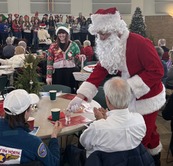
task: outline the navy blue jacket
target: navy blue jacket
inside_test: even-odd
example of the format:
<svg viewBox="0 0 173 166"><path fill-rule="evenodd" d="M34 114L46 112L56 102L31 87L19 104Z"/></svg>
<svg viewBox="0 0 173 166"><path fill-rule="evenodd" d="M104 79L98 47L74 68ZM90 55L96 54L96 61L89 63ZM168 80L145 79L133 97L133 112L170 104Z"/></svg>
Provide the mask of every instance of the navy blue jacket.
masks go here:
<svg viewBox="0 0 173 166"><path fill-rule="evenodd" d="M27 129L22 127L18 127L15 129L11 129L8 125L8 123L6 119L0 119L0 147L3 147L21 149L22 151L22 153L20 163L27 163L33 161L41 161L41 163L46 166L52 165L50 166L59 166L60 164L60 154L58 140L55 138L50 139L49 145L48 147L43 143L41 139L35 136L28 133L30 131ZM0 153L0 163L3 163L2 156L4 155L1 151ZM7 159L7 155L6 153L6 157Z"/></svg>
<svg viewBox="0 0 173 166"><path fill-rule="evenodd" d="M96 151L91 154L86 160L85 166L155 166L154 161L151 155L150 155L142 144L139 145L139 146L134 149L126 151L116 152L108 153L100 151Z"/></svg>

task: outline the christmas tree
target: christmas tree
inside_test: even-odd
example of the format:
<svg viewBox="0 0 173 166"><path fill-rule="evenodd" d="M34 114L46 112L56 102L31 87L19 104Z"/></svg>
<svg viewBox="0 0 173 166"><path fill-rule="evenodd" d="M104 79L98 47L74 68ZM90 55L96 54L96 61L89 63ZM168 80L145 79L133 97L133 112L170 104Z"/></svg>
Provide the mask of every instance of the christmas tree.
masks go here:
<svg viewBox="0 0 173 166"><path fill-rule="evenodd" d="M137 7L133 16L132 19L131 23L129 27L129 30L132 32L142 35L143 37L147 37L146 32L146 26L144 22L141 10L139 7Z"/></svg>
<svg viewBox="0 0 173 166"><path fill-rule="evenodd" d="M42 84L42 83L38 81L38 78L39 76L37 72L38 64L40 62L40 58L29 53L28 55L25 55L24 66L21 68L17 74L17 77L14 83L15 88L18 89L24 89L29 93L33 93L38 94L41 88Z"/></svg>

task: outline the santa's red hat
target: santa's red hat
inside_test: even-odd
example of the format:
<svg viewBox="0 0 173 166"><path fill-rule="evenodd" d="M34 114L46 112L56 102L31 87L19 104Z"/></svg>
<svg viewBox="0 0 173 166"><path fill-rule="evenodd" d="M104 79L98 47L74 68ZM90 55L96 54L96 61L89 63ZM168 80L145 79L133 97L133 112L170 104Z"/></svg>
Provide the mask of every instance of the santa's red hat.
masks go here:
<svg viewBox="0 0 173 166"><path fill-rule="evenodd" d="M98 33L97 32L101 31L102 32L111 32L118 31L119 33L123 33L124 28L125 29L127 30L127 26L125 22L121 18L119 11L114 7L113 8L103 9L99 9L96 13L91 15L91 18L92 24L90 24L89 28L89 32L94 35Z"/></svg>
<svg viewBox="0 0 173 166"><path fill-rule="evenodd" d="M46 28L46 24L42 23L41 23L39 27L42 28Z"/></svg>

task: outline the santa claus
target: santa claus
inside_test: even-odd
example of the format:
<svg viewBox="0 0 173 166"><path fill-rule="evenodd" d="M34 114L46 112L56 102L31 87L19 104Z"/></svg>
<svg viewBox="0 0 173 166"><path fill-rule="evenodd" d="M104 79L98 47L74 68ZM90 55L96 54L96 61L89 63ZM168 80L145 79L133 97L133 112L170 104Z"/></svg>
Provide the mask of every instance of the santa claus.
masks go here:
<svg viewBox="0 0 173 166"><path fill-rule="evenodd" d="M163 75L163 67L154 47L152 42L148 39L136 34L129 32L126 23L122 19L119 13L116 8L105 9L99 9L95 14L91 15L92 23L89 28L89 32L94 35L97 35L96 44L96 53L98 57L99 61L93 72L90 76L80 87L77 92L77 96L70 102L69 107L73 110L77 108L81 103L84 99L90 102L97 93L97 89L100 84L105 78L109 74L116 74L119 70L122 78L126 79L130 86L133 96L129 109L130 111L137 112L143 115L147 128L146 136L144 138L142 142L151 154L155 160L157 166L161 164L159 159L162 146L159 137L159 135L156 130L157 128L155 124L158 111L165 103L165 91L164 87L161 82L161 79Z"/></svg>

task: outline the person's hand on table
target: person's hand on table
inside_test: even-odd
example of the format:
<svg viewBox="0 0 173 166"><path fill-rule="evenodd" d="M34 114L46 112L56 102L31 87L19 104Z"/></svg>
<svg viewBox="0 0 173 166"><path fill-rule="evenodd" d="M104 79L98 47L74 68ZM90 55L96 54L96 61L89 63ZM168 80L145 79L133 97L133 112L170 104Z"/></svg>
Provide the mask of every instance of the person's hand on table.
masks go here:
<svg viewBox="0 0 173 166"><path fill-rule="evenodd" d="M47 77L46 82L48 85L52 85L52 78L48 78Z"/></svg>
<svg viewBox="0 0 173 166"><path fill-rule="evenodd" d="M51 133L51 138L57 138L58 134L61 132L62 128L62 123L60 121L56 121L54 126L52 134Z"/></svg>
<svg viewBox="0 0 173 166"><path fill-rule="evenodd" d="M97 108L93 107L95 108L93 109L96 120L102 119L106 119L107 117L106 112L107 114L107 110L105 110L105 109L101 107L102 108Z"/></svg>
<svg viewBox="0 0 173 166"><path fill-rule="evenodd" d="M71 100L67 108L69 111L74 112L78 110L81 105L82 102L85 97L83 95L79 94L72 100Z"/></svg>
<svg viewBox="0 0 173 166"><path fill-rule="evenodd" d="M86 55L82 54L79 55L79 60L82 61L82 58L84 62L86 59Z"/></svg>

